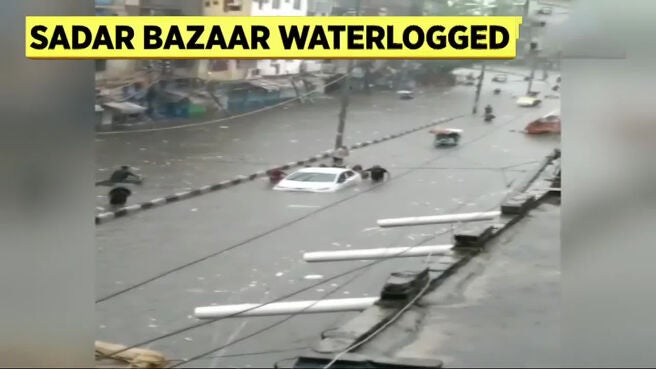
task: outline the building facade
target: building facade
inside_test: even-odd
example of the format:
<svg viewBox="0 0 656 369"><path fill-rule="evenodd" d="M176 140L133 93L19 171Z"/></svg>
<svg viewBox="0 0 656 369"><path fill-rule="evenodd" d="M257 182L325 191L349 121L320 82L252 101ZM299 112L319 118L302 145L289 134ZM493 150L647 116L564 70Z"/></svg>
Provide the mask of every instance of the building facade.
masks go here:
<svg viewBox="0 0 656 369"><path fill-rule="evenodd" d="M197 77L206 80L238 80L262 77L293 75L305 72L315 72L321 70L321 63L317 61L289 60L236 60L215 59L198 61ZM329 15L332 8L332 0L317 0L313 1L303 0L205 0L203 6L203 15L213 16L305 16L309 14L324 15Z"/></svg>
<svg viewBox="0 0 656 369"><path fill-rule="evenodd" d="M96 16L121 16L125 15L138 16L195 16L203 14L203 0L95 0ZM96 64L96 80L129 80L133 77L138 78L154 69L161 73L165 68L167 73L180 76L194 76L196 72L196 62L192 60L167 60L163 61L141 60L98 60Z"/></svg>
<svg viewBox="0 0 656 369"><path fill-rule="evenodd" d="M195 71L196 77L205 80L236 80L248 78L251 72L256 66L254 61L249 61L218 59L212 59L208 60L198 60ZM249 16L251 13L252 0L203 0L201 14L205 16Z"/></svg>
<svg viewBox="0 0 656 369"><path fill-rule="evenodd" d="M264 76L277 76L294 75L306 72L319 72L322 67L322 62L311 60L239 60L212 59L208 60L100 60L96 62L96 80L101 81L119 80L127 81L133 79L157 80L162 75L173 77L192 77L204 80L229 81L248 79ZM285 16L330 15L333 10L333 0L96 0L96 15L101 16L123 15L146 16L194 16L198 15L211 16Z"/></svg>
<svg viewBox="0 0 656 369"><path fill-rule="evenodd" d="M251 16L306 16L308 12L307 0L254 0L251 12ZM282 60L257 60L257 74L264 76L292 75L300 73L302 61L289 59Z"/></svg>

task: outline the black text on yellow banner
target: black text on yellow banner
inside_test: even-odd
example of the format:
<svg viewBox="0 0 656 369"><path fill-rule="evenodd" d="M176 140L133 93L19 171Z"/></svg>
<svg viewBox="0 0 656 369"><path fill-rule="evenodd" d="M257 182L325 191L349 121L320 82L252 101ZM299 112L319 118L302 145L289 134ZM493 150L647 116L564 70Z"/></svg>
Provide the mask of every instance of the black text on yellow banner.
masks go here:
<svg viewBox="0 0 656 369"><path fill-rule="evenodd" d="M515 57L521 17L180 17L134 16L92 17L34 17L26 17L26 57L36 59L209 59L217 58L240 59L371 59L511 59Z"/></svg>

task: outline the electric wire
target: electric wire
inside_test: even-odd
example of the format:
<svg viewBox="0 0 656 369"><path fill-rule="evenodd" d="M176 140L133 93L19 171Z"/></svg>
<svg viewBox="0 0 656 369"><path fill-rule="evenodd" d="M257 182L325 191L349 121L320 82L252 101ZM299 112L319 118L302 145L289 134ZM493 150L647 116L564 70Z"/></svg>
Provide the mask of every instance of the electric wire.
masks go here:
<svg viewBox="0 0 656 369"><path fill-rule="evenodd" d="M210 324L223 319L231 318L244 313L294 296L322 284L361 270L365 269L391 259L384 258L366 264L336 275L291 293L279 297L269 302L249 308L222 318L214 319L194 324L174 331L127 347L121 350L105 355L106 357L110 357L133 348L143 346L196 328ZM410 250L444 233L437 233L399 253L397 257ZM462 146L473 143L493 133L495 128L463 144ZM327 206L332 206L337 203L340 203L367 192L378 186L372 186L371 188L341 200ZM409 170L390 179L390 181L404 176L409 174L414 170ZM428 160L427 163L447 157L449 153ZM497 129L513 122L512 120L504 124L496 127ZM205 260L210 257L206 257L202 259ZM175 270L183 269L180 267ZM460 204L459 207L465 206ZM270 231L266 234L274 232ZM306 218L307 216L301 217Z"/></svg>
<svg viewBox="0 0 656 369"><path fill-rule="evenodd" d="M297 312L255 331L225 344L189 358L182 363L177 364L171 367L172 368L195 361L215 352L226 348L255 336L256 336L269 331L301 314L308 309L327 298L341 289L352 283L367 270L362 270L361 273L356 274L350 278L343 284L334 288L327 293L322 295L320 299Z"/></svg>
<svg viewBox="0 0 656 369"><path fill-rule="evenodd" d="M348 201L372 190L378 186L372 186L372 187L341 199L322 207L316 209L306 214L249 238L205 256L191 261L173 268L147 279L122 289L96 300L97 304L119 296L174 273L242 246L295 224L321 212ZM479 136L462 144L461 147L465 147L482 139L493 133L497 130L513 122L514 118L505 123L499 125ZM425 164L446 158L456 153L456 151L452 151L427 160ZM391 181L402 177L414 171L412 168L387 180Z"/></svg>

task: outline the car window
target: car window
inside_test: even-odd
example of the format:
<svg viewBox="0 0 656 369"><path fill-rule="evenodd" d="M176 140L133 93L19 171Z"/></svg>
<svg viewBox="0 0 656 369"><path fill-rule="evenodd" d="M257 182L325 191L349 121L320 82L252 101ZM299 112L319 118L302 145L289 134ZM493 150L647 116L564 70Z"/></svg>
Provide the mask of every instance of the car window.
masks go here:
<svg viewBox="0 0 656 369"><path fill-rule="evenodd" d="M343 183L346 180L347 176L346 178L346 173L342 173L339 177L337 182L339 183Z"/></svg>
<svg viewBox="0 0 656 369"><path fill-rule="evenodd" d="M285 179L292 181L305 182L334 182L336 175L331 173L302 172L294 173Z"/></svg>
<svg viewBox="0 0 656 369"><path fill-rule="evenodd" d="M356 174L352 171L348 171L346 172L345 173L346 177L349 178L355 175Z"/></svg>

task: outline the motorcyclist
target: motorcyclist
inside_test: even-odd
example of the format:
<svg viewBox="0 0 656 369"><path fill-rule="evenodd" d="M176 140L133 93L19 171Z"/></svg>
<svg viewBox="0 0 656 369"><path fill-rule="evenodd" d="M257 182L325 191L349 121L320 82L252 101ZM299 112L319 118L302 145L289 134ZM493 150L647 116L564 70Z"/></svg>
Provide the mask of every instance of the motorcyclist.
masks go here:
<svg viewBox="0 0 656 369"><path fill-rule="evenodd" d="M121 168L113 172L111 176L109 181L113 183L127 183L132 182L137 183L141 183L142 179L137 175L131 172L129 166L123 165Z"/></svg>

